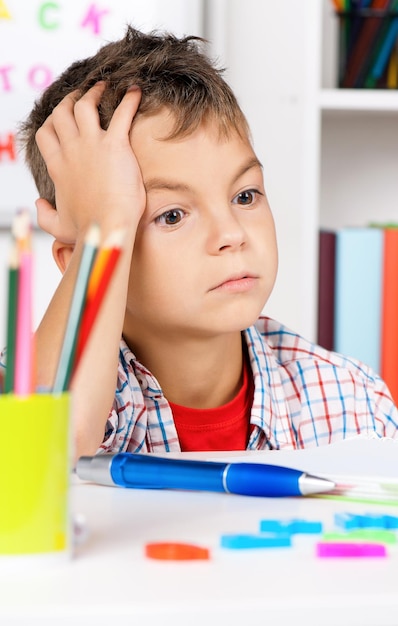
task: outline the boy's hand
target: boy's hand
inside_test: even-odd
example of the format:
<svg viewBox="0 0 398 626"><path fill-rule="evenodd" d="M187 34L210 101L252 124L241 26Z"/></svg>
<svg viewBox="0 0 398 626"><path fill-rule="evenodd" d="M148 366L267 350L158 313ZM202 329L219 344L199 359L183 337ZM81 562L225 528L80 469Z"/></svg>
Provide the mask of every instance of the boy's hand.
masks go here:
<svg viewBox="0 0 398 626"><path fill-rule="evenodd" d="M132 225L136 227L145 207L146 198L140 170L131 146L129 137L132 121L139 105L141 93L137 87L128 90L114 113L107 131L100 127L98 108L106 83L98 83L77 101L77 92L69 93L53 111L36 134L36 141L55 187L56 195L56 211L47 201L40 199L37 204L39 226L64 243L74 243L79 234L84 234L91 223L97 222L105 233L115 227Z"/></svg>

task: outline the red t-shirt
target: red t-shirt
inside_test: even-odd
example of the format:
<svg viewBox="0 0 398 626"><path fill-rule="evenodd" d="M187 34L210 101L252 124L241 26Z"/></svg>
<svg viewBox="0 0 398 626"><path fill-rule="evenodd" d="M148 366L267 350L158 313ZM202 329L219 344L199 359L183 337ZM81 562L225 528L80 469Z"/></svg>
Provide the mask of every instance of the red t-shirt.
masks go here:
<svg viewBox="0 0 398 626"><path fill-rule="evenodd" d="M170 403L182 451L198 451L245 450L248 442L251 409L253 401L254 386L252 372L246 357L244 361L242 387L234 398L226 404L217 408L203 409L196 409Z"/></svg>

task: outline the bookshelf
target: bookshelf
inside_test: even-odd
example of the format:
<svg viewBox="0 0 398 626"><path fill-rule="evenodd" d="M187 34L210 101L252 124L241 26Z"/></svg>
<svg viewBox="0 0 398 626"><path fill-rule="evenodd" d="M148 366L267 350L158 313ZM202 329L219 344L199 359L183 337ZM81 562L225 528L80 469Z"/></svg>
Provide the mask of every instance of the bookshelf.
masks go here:
<svg viewBox="0 0 398 626"><path fill-rule="evenodd" d="M317 216L320 227L336 229L346 226L363 226L370 222L398 222L398 178L395 174L398 162L398 91L390 90L338 89L334 87L337 73L336 66L337 21L332 13L330 0L322 0L322 12L318 17L318 24L321 31L320 57L321 61L317 102L319 139L318 205ZM314 257L314 267L317 272L317 257ZM313 337L316 337L316 326L313 327ZM317 290L313 292L317 299Z"/></svg>
<svg viewBox="0 0 398 626"><path fill-rule="evenodd" d="M317 328L318 231L320 227L335 228L350 225L362 225L370 221L398 221L398 91L336 89L337 41L337 24L331 0L285 0L281 3L270 0L217 0L208 2L208 11L217 14L218 21L207 18L207 34L215 43L214 51L228 69L227 77L235 91L252 129L255 148L263 164L267 194L275 217L280 255L279 270L276 286L264 312L278 319L310 339L316 340Z"/></svg>
<svg viewBox="0 0 398 626"><path fill-rule="evenodd" d="M378 113L387 112L398 113L398 91L374 90L358 90L344 89L324 88L319 91L318 105L323 113L336 111L348 112L352 111L363 112L371 112Z"/></svg>
<svg viewBox="0 0 398 626"><path fill-rule="evenodd" d="M320 16L321 42L320 56L322 60L317 102L319 110L319 205L318 214L319 226L335 228L351 225L357 226L365 225L370 221L388 222L398 220L398 178L395 173L398 163L398 91L349 89L334 89L336 70L336 44L337 40L336 21L332 13L330 0L322 0L322 11Z"/></svg>

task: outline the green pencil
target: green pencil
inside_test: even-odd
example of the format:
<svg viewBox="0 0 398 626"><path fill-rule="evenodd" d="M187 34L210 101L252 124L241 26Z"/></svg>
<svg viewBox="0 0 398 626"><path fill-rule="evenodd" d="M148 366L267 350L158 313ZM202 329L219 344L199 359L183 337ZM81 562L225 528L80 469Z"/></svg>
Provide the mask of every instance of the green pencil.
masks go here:
<svg viewBox="0 0 398 626"><path fill-rule="evenodd" d="M7 363L5 375L5 382L4 389L5 393L11 393L14 389L15 363L16 339L17 302L18 300L18 280L19 268L18 251L16 242L14 241L11 249L8 270L8 294L7 317Z"/></svg>
<svg viewBox="0 0 398 626"><path fill-rule="evenodd" d="M68 389L73 370L78 336L84 307L88 283L93 263L100 241L100 230L98 225L94 224L89 230L86 236L73 295L60 356L53 389L54 393L64 392Z"/></svg>

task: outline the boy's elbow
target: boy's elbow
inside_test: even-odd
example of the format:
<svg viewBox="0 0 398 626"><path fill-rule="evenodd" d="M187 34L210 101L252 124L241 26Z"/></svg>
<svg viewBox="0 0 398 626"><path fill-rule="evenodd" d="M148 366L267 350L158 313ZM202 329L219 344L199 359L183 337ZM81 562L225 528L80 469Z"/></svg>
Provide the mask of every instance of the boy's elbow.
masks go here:
<svg viewBox="0 0 398 626"><path fill-rule="evenodd" d="M97 452L102 442L103 437L103 433L96 432L92 429L78 428L74 433L72 439L72 453L73 467L75 467L78 460L81 456L94 456Z"/></svg>

